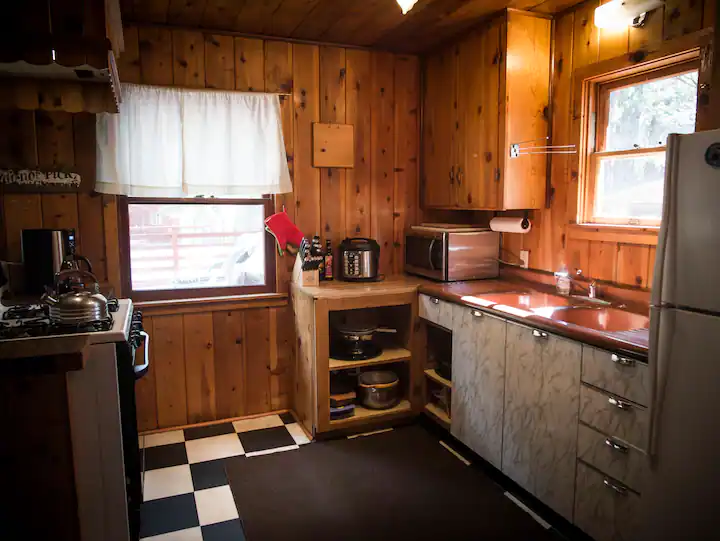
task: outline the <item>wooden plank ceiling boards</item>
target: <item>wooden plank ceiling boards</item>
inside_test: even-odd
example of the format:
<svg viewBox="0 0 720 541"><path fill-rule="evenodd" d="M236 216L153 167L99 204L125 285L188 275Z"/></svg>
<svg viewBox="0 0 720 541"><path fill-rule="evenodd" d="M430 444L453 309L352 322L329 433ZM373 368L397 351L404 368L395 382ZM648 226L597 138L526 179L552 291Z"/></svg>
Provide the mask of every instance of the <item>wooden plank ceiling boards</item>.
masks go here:
<svg viewBox="0 0 720 541"><path fill-rule="evenodd" d="M403 16L396 0L122 0L123 20L127 23L153 23L188 26L286 38L369 47L396 52L415 54L429 50L438 44L458 34L504 8L533 9L547 13L556 13L576 4L581 0L420 0L410 12Z"/></svg>

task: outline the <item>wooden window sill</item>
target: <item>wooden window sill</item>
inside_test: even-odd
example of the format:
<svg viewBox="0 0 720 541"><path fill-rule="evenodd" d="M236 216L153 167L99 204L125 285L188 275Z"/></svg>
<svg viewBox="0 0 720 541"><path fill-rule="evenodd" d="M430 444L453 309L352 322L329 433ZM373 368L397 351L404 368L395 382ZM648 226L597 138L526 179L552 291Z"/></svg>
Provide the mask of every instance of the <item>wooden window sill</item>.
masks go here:
<svg viewBox="0 0 720 541"><path fill-rule="evenodd" d="M263 293L259 294L236 295L199 298L139 302L134 305L148 315L163 315L234 310L254 308L261 308L284 307L288 302L288 295L284 293Z"/></svg>
<svg viewBox="0 0 720 541"><path fill-rule="evenodd" d="M651 245L653 246L657 245L658 232L659 228L646 226L622 226L591 224L572 224L568 226L568 239L575 240L584 240L613 242L627 244Z"/></svg>

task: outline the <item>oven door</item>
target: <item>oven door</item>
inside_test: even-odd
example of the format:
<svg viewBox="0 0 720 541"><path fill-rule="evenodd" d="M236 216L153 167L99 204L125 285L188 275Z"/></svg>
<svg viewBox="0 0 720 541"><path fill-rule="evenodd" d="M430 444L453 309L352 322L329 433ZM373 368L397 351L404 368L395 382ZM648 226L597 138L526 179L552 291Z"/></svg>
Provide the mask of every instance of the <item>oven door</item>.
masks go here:
<svg viewBox="0 0 720 541"><path fill-rule="evenodd" d="M410 230L405 233L405 271L409 273L427 277L433 279L443 281L447 279L447 264L446 235L440 232Z"/></svg>

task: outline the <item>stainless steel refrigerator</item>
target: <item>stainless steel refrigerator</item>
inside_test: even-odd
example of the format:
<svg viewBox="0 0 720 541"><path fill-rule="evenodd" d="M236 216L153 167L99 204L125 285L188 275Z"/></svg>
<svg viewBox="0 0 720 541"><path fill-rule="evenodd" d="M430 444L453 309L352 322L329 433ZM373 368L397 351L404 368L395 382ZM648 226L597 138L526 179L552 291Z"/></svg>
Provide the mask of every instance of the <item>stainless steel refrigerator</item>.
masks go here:
<svg viewBox="0 0 720 541"><path fill-rule="evenodd" d="M650 475L642 495L640 522L643 541L720 539L720 129L688 135L671 135L668 140L663 214L656 255L652 294L649 364L653 388L649 450L651 464Z"/></svg>

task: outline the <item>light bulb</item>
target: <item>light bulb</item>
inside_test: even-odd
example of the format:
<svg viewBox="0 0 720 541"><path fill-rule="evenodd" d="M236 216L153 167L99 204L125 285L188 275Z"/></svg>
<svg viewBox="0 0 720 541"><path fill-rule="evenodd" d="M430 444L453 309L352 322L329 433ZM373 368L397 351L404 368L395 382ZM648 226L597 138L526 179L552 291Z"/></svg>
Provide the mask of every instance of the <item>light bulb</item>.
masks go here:
<svg viewBox="0 0 720 541"><path fill-rule="evenodd" d="M630 26L635 18L662 5L664 0L612 0L595 9L594 16L594 23L597 28L608 29L617 29Z"/></svg>
<svg viewBox="0 0 720 541"><path fill-rule="evenodd" d="M407 14L413 7L417 2L417 0L397 0L397 2L401 8L403 15Z"/></svg>

